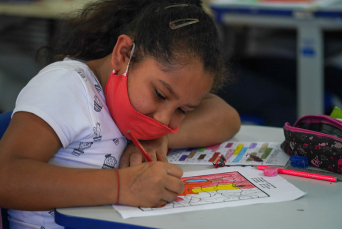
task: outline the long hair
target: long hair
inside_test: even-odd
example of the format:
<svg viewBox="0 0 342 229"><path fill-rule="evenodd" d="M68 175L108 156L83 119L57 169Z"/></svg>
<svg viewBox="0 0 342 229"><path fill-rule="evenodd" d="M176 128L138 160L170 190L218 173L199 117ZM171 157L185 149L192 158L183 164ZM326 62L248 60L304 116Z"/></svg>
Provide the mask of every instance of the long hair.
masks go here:
<svg viewBox="0 0 342 229"><path fill-rule="evenodd" d="M125 34L133 37L136 45L136 50L131 64L138 63L146 57L152 57L157 61L165 65L171 66L184 64L192 59L199 60L203 65L203 69L210 75L214 77L214 84L213 89L217 89L222 85L226 78L226 70L222 56L219 37L216 27L212 19L204 10L200 0L100 0L86 6L76 17L72 17L64 21L55 36L51 46L54 60L61 60L66 56L87 61L101 58L107 56L112 52L117 40L120 35ZM170 29L170 23L178 20L181 25L183 19L198 19L198 22L175 29Z"/></svg>

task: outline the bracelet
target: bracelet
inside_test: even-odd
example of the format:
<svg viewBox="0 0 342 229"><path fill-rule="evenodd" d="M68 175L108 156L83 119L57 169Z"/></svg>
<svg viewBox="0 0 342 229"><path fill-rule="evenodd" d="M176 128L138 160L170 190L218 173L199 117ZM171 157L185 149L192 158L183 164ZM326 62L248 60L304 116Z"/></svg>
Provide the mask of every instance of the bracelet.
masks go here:
<svg viewBox="0 0 342 229"><path fill-rule="evenodd" d="M120 184L119 173L117 168L114 168L116 172L117 176L117 182L118 186L117 193L117 198L116 205L120 204L119 203L119 198Z"/></svg>

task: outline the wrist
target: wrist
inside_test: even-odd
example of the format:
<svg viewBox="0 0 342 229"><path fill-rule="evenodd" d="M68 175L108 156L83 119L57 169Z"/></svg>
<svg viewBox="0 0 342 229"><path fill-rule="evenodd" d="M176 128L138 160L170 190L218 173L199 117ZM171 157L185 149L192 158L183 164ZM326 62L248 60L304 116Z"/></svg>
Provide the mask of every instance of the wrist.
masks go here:
<svg viewBox="0 0 342 229"><path fill-rule="evenodd" d="M117 183L117 192L116 201L115 205L118 205L119 204L120 190L120 181L119 170L116 168L114 168L114 172L116 173Z"/></svg>

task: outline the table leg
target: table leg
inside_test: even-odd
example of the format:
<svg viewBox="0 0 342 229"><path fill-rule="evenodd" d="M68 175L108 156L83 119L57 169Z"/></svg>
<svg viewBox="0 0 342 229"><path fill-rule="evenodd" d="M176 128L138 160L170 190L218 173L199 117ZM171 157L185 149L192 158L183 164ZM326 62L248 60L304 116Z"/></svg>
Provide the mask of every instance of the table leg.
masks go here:
<svg viewBox="0 0 342 229"><path fill-rule="evenodd" d="M297 46L297 112L298 118L307 115L316 115L324 113L324 70L323 47L323 36L320 28L309 20L309 21L302 22L298 25Z"/></svg>

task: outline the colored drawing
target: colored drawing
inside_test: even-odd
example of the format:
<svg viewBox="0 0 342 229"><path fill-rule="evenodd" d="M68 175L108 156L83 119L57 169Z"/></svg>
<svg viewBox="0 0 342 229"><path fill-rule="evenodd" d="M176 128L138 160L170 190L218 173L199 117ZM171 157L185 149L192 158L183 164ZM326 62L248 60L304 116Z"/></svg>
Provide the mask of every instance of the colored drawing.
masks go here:
<svg viewBox="0 0 342 229"><path fill-rule="evenodd" d="M238 172L228 172L226 173L222 173L190 177L182 178L185 188L183 193L179 195L176 200L163 206L160 206L156 208L138 208L143 211L160 210L160 209L179 208L219 203L259 198L269 197L269 195L258 188L254 185Z"/></svg>
<svg viewBox="0 0 342 229"><path fill-rule="evenodd" d="M261 148L260 148L258 153L264 153L264 152L268 146L268 143L264 143Z"/></svg>
<svg viewBox="0 0 342 229"><path fill-rule="evenodd" d="M184 176L180 179L183 181L185 189L174 201L161 206L145 208L120 205L112 205L120 214L124 219L134 217L164 215L175 213L182 213L199 210L206 210L254 204L271 203L295 200L306 194L297 188L280 176L270 177L264 176L263 171L250 167L221 167L223 168L186 172L184 172ZM232 208L231 210L225 212L235 211Z"/></svg>
<svg viewBox="0 0 342 229"><path fill-rule="evenodd" d="M179 160L179 161L183 161L189 156L187 155L182 155Z"/></svg>
<svg viewBox="0 0 342 229"><path fill-rule="evenodd" d="M225 157L226 159L231 157L234 151L234 149L229 149L225 155Z"/></svg>
<svg viewBox="0 0 342 229"><path fill-rule="evenodd" d="M215 145L214 147L212 147L211 151L214 152L215 152L220 148L220 144Z"/></svg>
<svg viewBox="0 0 342 229"><path fill-rule="evenodd" d="M233 151L233 155L238 155L241 150L242 149L244 145L243 144L239 144L236 148L234 152Z"/></svg>
<svg viewBox="0 0 342 229"><path fill-rule="evenodd" d="M225 158L225 165L278 165L285 166L290 156L283 152L280 147L280 143L270 142L237 142L227 141L220 144L215 145L204 148L196 148L186 149L175 149L170 151L167 155L168 161L175 164L193 164L212 165L216 158L220 157L222 154Z"/></svg>
<svg viewBox="0 0 342 229"><path fill-rule="evenodd" d="M249 147L243 147L239 153L233 161L234 162L239 162L242 158L246 152L248 148Z"/></svg>
<svg viewBox="0 0 342 229"><path fill-rule="evenodd" d="M257 145L257 143L251 143L249 149L254 149Z"/></svg>
<svg viewBox="0 0 342 229"><path fill-rule="evenodd" d="M187 158L193 158L193 156L197 153L195 152L191 152Z"/></svg>
<svg viewBox="0 0 342 229"><path fill-rule="evenodd" d="M272 151L274 149L270 148L266 148L264 151L264 152L261 157L262 159L266 159Z"/></svg>
<svg viewBox="0 0 342 229"><path fill-rule="evenodd" d="M201 154L198 158L198 160L203 160L204 159L206 155L205 154Z"/></svg>
<svg viewBox="0 0 342 229"><path fill-rule="evenodd" d="M232 147L233 143L231 142L227 144L226 147L227 148L228 148Z"/></svg>
<svg viewBox="0 0 342 229"><path fill-rule="evenodd" d="M214 162L216 158L221 154L217 152L215 152L213 156L209 159L210 162Z"/></svg>

